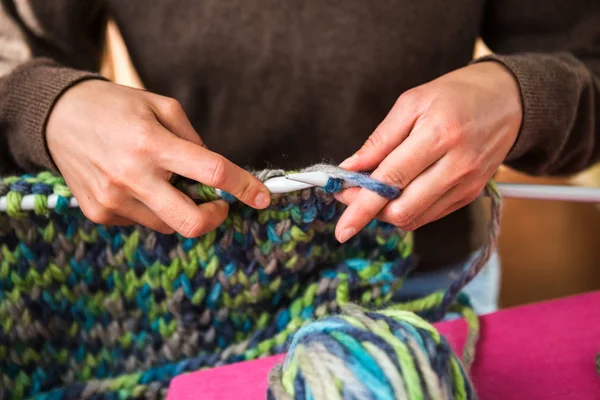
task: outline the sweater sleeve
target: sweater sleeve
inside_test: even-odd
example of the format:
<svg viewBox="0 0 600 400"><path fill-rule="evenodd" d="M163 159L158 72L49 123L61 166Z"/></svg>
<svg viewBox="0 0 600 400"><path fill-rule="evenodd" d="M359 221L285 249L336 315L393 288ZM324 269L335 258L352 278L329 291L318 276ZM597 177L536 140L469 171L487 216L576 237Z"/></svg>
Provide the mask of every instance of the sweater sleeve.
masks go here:
<svg viewBox="0 0 600 400"><path fill-rule="evenodd" d="M75 1L53 0L54 7L41 6L39 10L31 8L31 4L43 4L39 2L16 2L8 0L1 0L0 7L0 175L24 171L31 172L43 169L56 169L48 150L45 138L46 123L54 104L63 93L72 86L86 79L104 79L98 73L101 50L102 24L99 23L100 9L90 1L83 6L77 6ZM42 22L51 21L48 32ZM59 9L61 15L55 15Z"/></svg>
<svg viewBox="0 0 600 400"><path fill-rule="evenodd" d="M572 0L568 1L552 0L490 0L487 5L482 34L482 39L495 54L478 59L474 62L493 61L501 63L513 73L520 87L523 109L523 120L517 141L505 160L506 165L526 173L537 175L566 175L579 172L600 161L600 0Z"/></svg>

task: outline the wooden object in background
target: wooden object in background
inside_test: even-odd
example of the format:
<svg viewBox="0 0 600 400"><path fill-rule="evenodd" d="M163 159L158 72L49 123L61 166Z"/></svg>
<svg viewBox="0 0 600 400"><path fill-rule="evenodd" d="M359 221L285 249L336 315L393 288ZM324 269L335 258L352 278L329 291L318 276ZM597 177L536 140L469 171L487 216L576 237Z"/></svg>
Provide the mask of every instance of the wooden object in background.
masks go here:
<svg viewBox="0 0 600 400"><path fill-rule="evenodd" d="M499 245L502 267L501 305L504 307L559 297L591 290L600 289L600 210L595 204L588 204L548 201L506 199ZM497 177L498 181L522 183L553 184L571 184L571 180L528 177L503 167Z"/></svg>
<svg viewBox="0 0 600 400"><path fill-rule="evenodd" d="M107 25L105 45L101 66L101 73L109 79L122 85L136 88L143 89L143 85L134 67L129 55L127 48L119 30L115 22L110 20Z"/></svg>

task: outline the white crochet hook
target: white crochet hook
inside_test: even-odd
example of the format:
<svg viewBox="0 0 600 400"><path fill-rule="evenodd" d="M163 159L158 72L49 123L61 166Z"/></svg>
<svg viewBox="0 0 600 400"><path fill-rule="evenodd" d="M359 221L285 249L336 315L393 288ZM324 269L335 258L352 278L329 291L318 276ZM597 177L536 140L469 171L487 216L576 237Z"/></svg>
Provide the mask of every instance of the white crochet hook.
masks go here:
<svg viewBox="0 0 600 400"><path fill-rule="evenodd" d="M533 199L538 200L567 201L589 203L600 203L600 188L567 186L506 183L498 183L498 188L503 198ZM264 182L265 186L274 194L288 193L313 187L324 187L330 178L325 172L316 171L312 172L295 173L280 177L270 178ZM35 195L25 195L22 200L20 210L26 211L35 209ZM51 194L47 200L47 207L51 209L55 208L59 197ZM5 212L7 208L7 197L0 197L0 212ZM78 201L72 197L69 201L69 207L78 207Z"/></svg>

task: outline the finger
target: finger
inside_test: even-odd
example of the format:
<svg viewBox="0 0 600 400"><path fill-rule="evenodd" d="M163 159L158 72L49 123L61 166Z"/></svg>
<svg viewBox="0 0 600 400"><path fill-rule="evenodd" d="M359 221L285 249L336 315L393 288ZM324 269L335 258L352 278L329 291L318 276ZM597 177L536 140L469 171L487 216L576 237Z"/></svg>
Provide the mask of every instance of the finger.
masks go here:
<svg viewBox="0 0 600 400"><path fill-rule="evenodd" d="M135 225L137 224L135 222L131 220L117 215L113 215L113 216L101 223L100 224L108 226L118 226L123 227Z"/></svg>
<svg viewBox="0 0 600 400"><path fill-rule="evenodd" d="M347 206L352 202L353 202L360 192L360 188L350 188L334 194L334 198L341 203ZM385 222L389 222L385 218L389 213L385 211L388 211L390 202L376 215L374 219Z"/></svg>
<svg viewBox="0 0 600 400"><path fill-rule="evenodd" d="M367 171L375 169L387 156L391 152L403 142L409 135L418 117L417 106L418 104L412 92L407 92L401 96L384 119L369 137L360 149L354 154L339 165L342 168L355 171Z"/></svg>
<svg viewBox="0 0 600 400"><path fill-rule="evenodd" d="M341 203L348 205L352 202L353 202L360 192L360 188L356 187L351 187L353 188L348 188L336 193L333 195L336 200Z"/></svg>
<svg viewBox="0 0 600 400"><path fill-rule="evenodd" d="M224 221L227 216L229 207L225 201L219 200L199 205L197 205L187 196L166 182L161 181L150 191L141 194L140 201L147 205L150 210L168 225L183 236L189 238L194 238L215 229Z"/></svg>
<svg viewBox="0 0 600 400"><path fill-rule="evenodd" d="M471 203L468 198L453 202L453 198L460 198L456 196L458 191L457 187L453 187L450 191L443 195L441 199L430 208L431 212L427 212L415 220L414 229L417 229L422 226L440 219ZM334 194L334 198L343 204L347 205L355 200L359 193L359 188L350 188ZM391 201L376 215L375 219L381 221L393 224L395 216L392 212L394 201ZM450 202L450 207L442 208ZM408 230L405 226L403 229ZM438 211L444 209L440 212Z"/></svg>
<svg viewBox="0 0 600 400"><path fill-rule="evenodd" d="M472 202L467 199L463 199L453 204L436 216L430 219L429 223L436 221L445 217L464 207L468 205Z"/></svg>
<svg viewBox="0 0 600 400"><path fill-rule="evenodd" d="M266 187L253 175L229 161L224 157L205 148L191 144L184 140L172 136L166 140L166 150L161 153L159 163L162 167L177 174L202 183L206 185L226 191L249 206L259 209L266 208L270 203L270 194Z"/></svg>
<svg viewBox="0 0 600 400"><path fill-rule="evenodd" d="M355 200L349 204L341 216L336 226L335 233L337 239L341 244L347 241L374 219L384 206L388 203L387 199L367 189L361 189Z"/></svg>
<svg viewBox="0 0 600 400"><path fill-rule="evenodd" d="M188 118L183 108L177 100L170 98L153 94L151 97L151 101L155 115L160 124L168 130L180 138L201 146L206 147L200 136L193 127Z"/></svg>
<svg viewBox="0 0 600 400"><path fill-rule="evenodd" d="M400 227L407 230L415 230L421 227L445 216L445 212L447 212L456 206L466 202L465 185L456 185L449 190L437 200L427 209L420 215L410 222L408 227Z"/></svg>
<svg viewBox="0 0 600 400"><path fill-rule="evenodd" d="M456 200L461 193L457 192L457 188L452 188L437 201L433 206L420 216L406 226L398 226L405 230L414 230L427 223L432 222L446 215L444 211L447 213L451 212L453 206L457 206L460 202ZM394 224L397 217L394 211L396 200L390 202L376 215L374 219L396 225ZM347 205L355 201L359 193L359 190L351 190L355 188L345 190L334 195L337 201Z"/></svg>
<svg viewBox="0 0 600 400"><path fill-rule="evenodd" d="M388 184L401 188L410 187L414 178L421 176L435 163L443 156L443 147L437 145L435 140L426 131L427 127L415 127L413 132L399 147L390 153L373 173L372 177ZM342 242L346 241L376 217L388 201L371 191L364 189L356 197L343 213L336 228L336 237ZM393 209L400 214L396 217L397 221L393 224L406 223L408 217L403 210ZM444 183L440 196L448 189L448 185ZM394 201L394 207L398 207L399 200ZM434 196L435 189L428 193ZM405 198L407 194L403 193L400 198ZM415 203L408 203L414 209ZM419 210L415 216L419 215L423 210ZM436 176L436 180L442 179ZM435 201L432 197L431 202Z"/></svg>
<svg viewBox="0 0 600 400"><path fill-rule="evenodd" d="M483 190L483 187L480 191L476 191L470 195L468 195L460 200L452 204L447 208L433 218L432 217L431 222L435 221L444 217L470 204L478 198Z"/></svg>
<svg viewBox="0 0 600 400"><path fill-rule="evenodd" d="M334 194L334 198L341 203L347 206L353 202L360 193L360 188L350 188ZM389 207L392 201L382 208L382 210L376 215L374 219L386 222L385 218L387 217L389 221Z"/></svg>
<svg viewBox="0 0 600 400"><path fill-rule="evenodd" d="M91 197L83 196L83 200L80 196L76 197L78 201L80 210L85 216L89 220L97 224L111 226L130 226L136 224L129 219L114 213L102 206Z"/></svg>
<svg viewBox="0 0 600 400"><path fill-rule="evenodd" d="M390 153L373 172L372 177L400 188L406 188L415 178L419 176L427 169L444 156L445 147L441 146L425 125L420 125L415 128L404 142Z"/></svg>
<svg viewBox="0 0 600 400"><path fill-rule="evenodd" d="M174 233L174 229L168 225L163 221L145 205L139 201L133 198L123 204L122 209L118 211L121 217L126 218L136 223L147 227L155 231L166 234Z"/></svg>
<svg viewBox="0 0 600 400"><path fill-rule="evenodd" d="M420 227L443 217L468 203L466 200L459 201L460 197L456 197L462 193L456 191L456 188L453 188L445 194L431 207L421 215L408 223L404 226L397 226L405 230L414 230ZM398 218L395 212L395 201L391 201L376 215L374 219L395 225ZM335 198L342 203L347 205L354 201L358 195L358 192L342 193L338 193Z"/></svg>
<svg viewBox="0 0 600 400"><path fill-rule="evenodd" d="M447 172L452 170L452 163L446 157L436 163L431 167L426 170L410 183L403 191L401 196L390 205L390 211L392 218L392 223L404 229L411 230L415 230L415 220L430 208L458 183L456 179L452 179ZM362 200L356 199L357 202Z"/></svg>

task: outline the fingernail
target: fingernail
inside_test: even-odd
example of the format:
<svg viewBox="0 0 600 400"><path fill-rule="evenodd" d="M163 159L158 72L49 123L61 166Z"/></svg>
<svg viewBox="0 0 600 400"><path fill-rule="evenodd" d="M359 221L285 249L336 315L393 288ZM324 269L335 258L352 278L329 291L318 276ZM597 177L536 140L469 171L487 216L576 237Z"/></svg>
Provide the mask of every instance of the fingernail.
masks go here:
<svg viewBox="0 0 600 400"><path fill-rule="evenodd" d="M354 163L355 163L358 158L358 154L354 154L342 162L339 166L341 168L345 168L349 167Z"/></svg>
<svg viewBox="0 0 600 400"><path fill-rule="evenodd" d="M255 201L255 206L259 208L266 208L270 203L270 196L265 193L261 192L256 196Z"/></svg>
<svg viewBox="0 0 600 400"><path fill-rule="evenodd" d="M356 234L356 229L352 227L344 229L338 239L340 243L344 243L351 238Z"/></svg>

